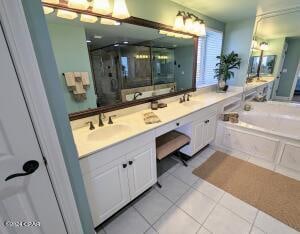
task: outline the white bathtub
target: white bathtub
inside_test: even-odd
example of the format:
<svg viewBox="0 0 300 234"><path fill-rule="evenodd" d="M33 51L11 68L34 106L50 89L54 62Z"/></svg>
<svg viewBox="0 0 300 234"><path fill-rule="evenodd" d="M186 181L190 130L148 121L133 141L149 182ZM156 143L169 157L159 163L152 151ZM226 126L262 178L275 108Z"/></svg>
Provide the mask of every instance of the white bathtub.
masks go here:
<svg viewBox="0 0 300 234"><path fill-rule="evenodd" d="M274 168L280 166L300 172L300 105L296 104L277 102L269 102L263 103L251 102L252 110L248 112L242 110L239 111L240 119L239 123L235 124L227 122L219 121L218 124L217 134L215 144L218 147L223 148L232 152L242 152L248 155L274 164Z"/></svg>

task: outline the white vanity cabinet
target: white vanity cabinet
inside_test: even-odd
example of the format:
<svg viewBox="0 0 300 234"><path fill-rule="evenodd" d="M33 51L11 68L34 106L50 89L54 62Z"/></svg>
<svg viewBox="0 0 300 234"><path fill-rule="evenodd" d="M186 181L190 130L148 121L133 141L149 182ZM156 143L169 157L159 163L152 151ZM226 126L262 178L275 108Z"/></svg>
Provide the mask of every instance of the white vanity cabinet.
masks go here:
<svg viewBox="0 0 300 234"><path fill-rule="evenodd" d="M214 140L214 139L216 128L217 111L218 107L215 105L216 106L209 107L202 110L194 114L194 121L177 129L179 131L186 134L186 135L190 136L191 140L190 144L181 149L181 152L189 156L192 156L200 150L205 146Z"/></svg>
<svg viewBox="0 0 300 234"><path fill-rule="evenodd" d="M80 160L80 164L82 172L93 220L95 227L100 224L132 200L156 183L157 179L156 171L155 138L151 134L147 133L134 138L133 138L101 151Z"/></svg>

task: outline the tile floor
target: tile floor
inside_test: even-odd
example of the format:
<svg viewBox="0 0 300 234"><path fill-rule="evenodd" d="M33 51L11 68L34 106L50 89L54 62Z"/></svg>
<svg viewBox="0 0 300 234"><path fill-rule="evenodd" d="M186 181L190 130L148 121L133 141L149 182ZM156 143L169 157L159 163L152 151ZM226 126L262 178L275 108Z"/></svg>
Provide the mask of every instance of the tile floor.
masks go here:
<svg viewBox="0 0 300 234"><path fill-rule="evenodd" d="M105 225L98 233L105 234L139 234L143 233L152 234L156 233L163 234L207 234L211 233L234 234L241 234L245 233L258 234L268 233L273 234L285 234L300 233L275 219L209 183L192 174L192 170L200 165L212 155L215 151L210 148L207 148L189 161L189 167L185 167L180 164L176 164L159 178L162 188L155 186L148 191L122 211Z"/></svg>

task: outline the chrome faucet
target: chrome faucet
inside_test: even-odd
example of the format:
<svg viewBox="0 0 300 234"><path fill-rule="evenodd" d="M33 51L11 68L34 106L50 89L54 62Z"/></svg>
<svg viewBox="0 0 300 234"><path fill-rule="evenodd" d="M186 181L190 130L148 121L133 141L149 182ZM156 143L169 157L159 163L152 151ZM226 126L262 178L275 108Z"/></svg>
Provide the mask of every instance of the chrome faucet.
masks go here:
<svg viewBox="0 0 300 234"><path fill-rule="evenodd" d="M89 124L89 128L90 130L94 130L95 128L92 121L90 121L86 123Z"/></svg>
<svg viewBox="0 0 300 234"><path fill-rule="evenodd" d="M117 116L115 115L111 115L113 116L109 116L109 119L108 124L113 124L112 118Z"/></svg>
<svg viewBox="0 0 300 234"><path fill-rule="evenodd" d="M100 127L104 126L104 124L102 120L103 119L104 121L105 117L104 113L100 113L99 116L99 122L98 126Z"/></svg>

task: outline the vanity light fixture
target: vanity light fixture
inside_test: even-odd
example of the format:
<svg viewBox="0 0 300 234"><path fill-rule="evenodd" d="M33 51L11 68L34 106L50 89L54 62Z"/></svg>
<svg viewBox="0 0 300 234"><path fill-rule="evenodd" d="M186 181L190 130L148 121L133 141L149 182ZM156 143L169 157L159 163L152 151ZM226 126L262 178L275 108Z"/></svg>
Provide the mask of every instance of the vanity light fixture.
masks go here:
<svg viewBox="0 0 300 234"><path fill-rule="evenodd" d="M185 27L184 20L184 15L182 11L179 11L175 19L175 20L173 28L175 30L183 31Z"/></svg>
<svg viewBox="0 0 300 234"><path fill-rule="evenodd" d="M68 3L68 7L71 8L82 10L87 10L89 6L89 2L86 0L69 0Z"/></svg>
<svg viewBox="0 0 300 234"><path fill-rule="evenodd" d="M109 2L109 0L95 0L93 1L93 5L92 12L99 14L106 15L107 15L112 13L111 8Z"/></svg>
<svg viewBox="0 0 300 234"><path fill-rule="evenodd" d="M179 11L176 16L175 19L173 29L176 30L182 31L198 36L206 36L206 31L204 21L199 18L195 15L191 13L182 11Z"/></svg>
<svg viewBox="0 0 300 234"><path fill-rule="evenodd" d="M42 0L42 2L52 4L59 4L59 0Z"/></svg>
<svg viewBox="0 0 300 234"><path fill-rule="evenodd" d="M80 21L88 23L94 23L99 19L95 16L93 16L85 14L81 14Z"/></svg>
<svg viewBox="0 0 300 234"><path fill-rule="evenodd" d="M194 33L194 21L191 16L188 16L185 21L184 30L186 32L190 33Z"/></svg>
<svg viewBox="0 0 300 234"><path fill-rule="evenodd" d="M266 42L261 42L260 45L260 49L264 51L267 50L268 50L268 43Z"/></svg>
<svg viewBox="0 0 300 234"><path fill-rule="evenodd" d="M108 25L113 25L117 26L120 25L120 22L113 20L105 18L101 18L100 21L101 24Z"/></svg>
<svg viewBox="0 0 300 234"><path fill-rule="evenodd" d="M127 18L131 17L130 16L129 12L127 8L126 1L124 0L114 0L114 6L112 16L115 18L123 19Z"/></svg>
<svg viewBox="0 0 300 234"><path fill-rule="evenodd" d="M77 16L77 13L65 10L58 9L57 12L57 17L63 18L65 19L69 19L71 20L77 18L78 14Z"/></svg>
<svg viewBox="0 0 300 234"><path fill-rule="evenodd" d="M50 7L44 6L43 7L43 11L45 15L46 13L46 15L51 13L54 12L54 9Z"/></svg>

